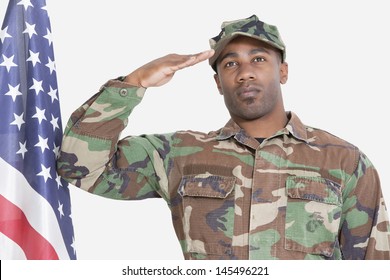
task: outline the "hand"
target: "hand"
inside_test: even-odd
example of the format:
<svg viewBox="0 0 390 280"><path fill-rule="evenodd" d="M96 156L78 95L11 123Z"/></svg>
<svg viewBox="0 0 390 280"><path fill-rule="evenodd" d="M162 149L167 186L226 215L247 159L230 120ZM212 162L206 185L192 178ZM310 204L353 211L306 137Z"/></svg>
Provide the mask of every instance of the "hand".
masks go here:
<svg viewBox="0 0 390 280"><path fill-rule="evenodd" d="M147 88L148 87L157 87L165 84L171 80L176 71L192 66L209 58L214 54L214 50L211 49L197 54L192 55L188 55L170 54L152 61L142 66L131 73L125 78L124 82L141 87Z"/></svg>

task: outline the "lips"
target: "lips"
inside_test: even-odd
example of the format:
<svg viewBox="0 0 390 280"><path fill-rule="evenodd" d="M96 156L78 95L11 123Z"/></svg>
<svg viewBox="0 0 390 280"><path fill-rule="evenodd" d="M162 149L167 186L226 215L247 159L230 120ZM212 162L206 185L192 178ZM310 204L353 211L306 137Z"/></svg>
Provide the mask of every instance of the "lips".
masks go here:
<svg viewBox="0 0 390 280"><path fill-rule="evenodd" d="M246 86L244 87L240 87L237 91L237 96L240 98L246 99L247 98L252 98L259 94L260 90L261 89L255 86Z"/></svg>

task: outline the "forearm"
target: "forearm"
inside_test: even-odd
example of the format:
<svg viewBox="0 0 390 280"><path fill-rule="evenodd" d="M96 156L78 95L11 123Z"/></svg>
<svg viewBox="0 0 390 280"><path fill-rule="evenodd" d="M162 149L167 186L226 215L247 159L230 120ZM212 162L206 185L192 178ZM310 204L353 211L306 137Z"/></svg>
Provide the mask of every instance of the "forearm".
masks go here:
<svg viewBox="0 0 390 280"><path fill-rule="evenodd" d="M117 144L120 134L126 126L128 117L134 107L140 103L146 89L134 87L129 84L115 80L111 80L104 85L99 92L90 99L72 114L65 129L60 156L58 160L58 173L65 179L71 183L88 191L94 184L110 160L117 149Z"/></svg>
<svg viewBox="0 0 390 280"><path fill-rule="evenodd" d="M176 71L192 66L211 57L215 51L210 50L193 55L182 55L172 54L152 61L137 69L125 77L123 82L116 80L110 81L102 87L101 91L73 113L67 125L64 135L57 169L59 174L69 182L85 190L94 191L99 184L99 189L111 188L116 174L114 153L118 151L118 158L122 157L118 141L120 133L126 126L128 117L132 110L141 100L147 87L157 87L165 84L171 80ZM147 156L147 161L151 161L150 155L154 153L154 147L147 144L141 146L149 147L144 151ZM155 172L152 170L141 170L136 170L143 176ZM153 184L148 182L144 184L149 191L154 191ZM103 173L108 183L100 185ZM133 157L133 150L122 156L126 156ZM140 139L141 142L150 140ZM120 182L123 188L127 187ZM137 183L138 186L143 186Z"/></svg>

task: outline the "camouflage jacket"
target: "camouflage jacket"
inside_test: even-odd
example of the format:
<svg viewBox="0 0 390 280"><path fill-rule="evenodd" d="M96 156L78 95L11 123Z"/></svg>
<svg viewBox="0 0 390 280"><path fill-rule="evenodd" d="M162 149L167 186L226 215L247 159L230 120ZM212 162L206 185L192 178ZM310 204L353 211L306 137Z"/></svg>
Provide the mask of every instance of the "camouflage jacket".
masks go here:
<svg viewBox="0 0 390 280"><path fill-rule="evenodd" d="M106 83L99 92L72 114L65 131L58 167L59 174L76 186L95 194L115 199L132 200L161 197L166 201L172 213L173 224L186 259L389 259L389 222L377 172L367 157L356 147L324 131L303 125L294 113L290 113L290 120L286 127L261 143L249 136L231 120L220 130L207 133L191 131L179 131L171 134L131 136L119 140L120 133L126 127L129 114L142 99L145 89L136 88L115 79Z"/></svg>

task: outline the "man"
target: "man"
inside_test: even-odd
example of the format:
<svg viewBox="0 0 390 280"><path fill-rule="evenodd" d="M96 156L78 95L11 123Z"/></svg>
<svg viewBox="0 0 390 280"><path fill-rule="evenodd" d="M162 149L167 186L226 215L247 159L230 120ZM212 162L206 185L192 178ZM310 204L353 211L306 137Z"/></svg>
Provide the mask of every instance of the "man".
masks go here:
<svg viewBox="0 0 390 280"><path fill-rule="evenodd" d="M390 259L390 234L388 216L377 173L370 161L357 147L324 131L303 125L297 115L284 109L281 87L288 79L285 46L276 27L262 22L254 15L248 18L224 23L219 35L210 40L211 50L194 55L169 55L150 62L124 77L107 82L98 93L72 114L66 129L58 165L59 174L76 186L95 194L116 199L139 199L162 197L170 207L174 227L186 259ZM179 131L171 134L131 136L118 140L131 112L141 101L146 88L164 85L181 69L194 65L207 59L216 72L214 76L218 90L223 96L232 119L221 129L207 133L192 131Z"/></svg>

